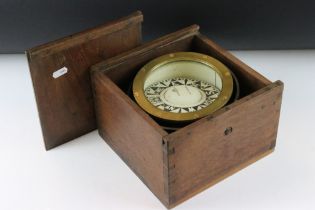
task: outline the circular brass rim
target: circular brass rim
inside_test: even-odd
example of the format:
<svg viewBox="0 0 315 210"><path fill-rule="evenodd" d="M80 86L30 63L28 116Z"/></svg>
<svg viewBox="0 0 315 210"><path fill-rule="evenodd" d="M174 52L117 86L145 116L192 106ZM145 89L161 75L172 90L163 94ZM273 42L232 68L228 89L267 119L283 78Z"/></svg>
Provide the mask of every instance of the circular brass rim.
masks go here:
<svg viewBox="0 0 315 210"><path fill-rule="evenodd" d="M205 116L210 114L224 106L227 103L231 96L233 91L233 81L232 76L229 69L222 63L216 59L207 55L193 52L178 52L164 55L154 59L141 68L135 77L133 83L133 94L136 101L141 108L145 110L149 114L161 119L173 121L188 121L197 119ZM222 89L217 99L212 103L208 106L200 110L194 112L182 113L175 113L164 111L156 107L152 104L149 101L145 96L144 91L144 83L147 77L151 72L168 63L174 62L176 61L192 61L199 62L208 66L218 73L221 78L222 82Z"/></svg>

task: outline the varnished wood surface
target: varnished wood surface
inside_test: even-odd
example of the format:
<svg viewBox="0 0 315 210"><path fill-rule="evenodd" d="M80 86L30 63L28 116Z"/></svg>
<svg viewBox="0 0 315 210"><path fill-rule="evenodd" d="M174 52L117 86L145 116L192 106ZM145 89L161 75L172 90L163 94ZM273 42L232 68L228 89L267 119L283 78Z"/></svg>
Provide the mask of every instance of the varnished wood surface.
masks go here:
<svg viewBox="0 0 315 210"><path fill-rule="evenodd" d="M169 168L169 180L172 180L169 187L170 193L170 205L178 203L192 195L197 191L215 180L219 179L227 173L245 162L254 158L273 149L275 145L279 118L283 85L280 81L268 85L262 89L249 95L217 112L213 115L202 119L169 135L164 138L170 147L169 150L174 151L169 156L168 162ZM232 133L225 134L226 129L232 127Z"/></svg>
<svg viewBox="0 0 315 210"><path fill-rule="evenodd" d="M193 25L192 25L182 29L166 35L151 41L143 44L129 51L127 51L116 56L98 63L92 66L92 69L95 70L105 71L109 71L114 67L125 62L129 59L133 59L133 57L143 55L141 54L146 54L153 53L157 50L168 46L173 44L180 43L180 41L195 36L193 35L199 34L199 26L195 24Z"/></svg>
<svg viewBox="0 0 315 210"><path fill-rule="evenodd" d="M171 52L188 50L194 35L198 33L199 26L193 25L184 29L172 33L134 49L102 62L91 67L91 71L94 90L95 107L99 131L100 134L104 139L160 200L165 206L169 206L167 171L165 147L161 138L168 134L148 115L125 94L119 88L126 88L141 65L158 56Z"/></svg>
<svg viewBox="0 0 315 210"><path fill-rule="evenodd" d="M96 128L96 124L93 100L90 83L89 67L94 64L104 59L118 54L126 50L131 49L137 46L141 43L141 23L143 19L141 12L136 12L131 15L116 21L111 22L102 26L98 27L37 47L31 49L26 52L28 60L36 98L41 125L46 149L50 149L82 135ZM68 67L68 73L58 78L54 79L52 73L63 67Z"/></svg>
<svg viewBox="0 0 315 210"><path fill-rule="evenodd" d="M137 72L144 64L150 60L162 55L172 52L183 51L189 51L191 44L194 35L198 34L199 26L193 25L188 27L144 44L129 51L121 54L112 58L105 60L95 65L93 65L91 69L94 71L101 71L107 74L110 79L111 79L118 85L125 90L128 88L134 76Z"/></svg>
<svg viewBox="0 0 315 210"><path fill-rule="evenodd" d="M96 72L94 71L92 75L93 79L93 86L95 91L94 96L97 120L100 134L111 147L161 201L163 203L167 203L168 199L164 191L164 181L163 166L163 150L162 137L168 134L160 127L147 115L105 75L101 72Z"/></svg>

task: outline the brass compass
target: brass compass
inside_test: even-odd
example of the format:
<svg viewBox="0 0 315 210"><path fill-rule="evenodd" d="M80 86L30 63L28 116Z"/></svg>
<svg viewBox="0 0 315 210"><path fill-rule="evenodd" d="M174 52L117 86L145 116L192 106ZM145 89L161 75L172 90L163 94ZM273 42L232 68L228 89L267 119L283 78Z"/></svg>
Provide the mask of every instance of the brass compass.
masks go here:
<svg viewBox="0 0 315 210"><path fill-rule="evenodd" d="M178 52L161 56L151 61L140 69L135 78L133 84L133 94L136 101L142 109L151 115L163 120L180 122L181 121L191 121L205 116L212 113L225 105L229 100L233 91L233 79L231 73L227 67L215 58L203 54L192 52Z"/></svg>

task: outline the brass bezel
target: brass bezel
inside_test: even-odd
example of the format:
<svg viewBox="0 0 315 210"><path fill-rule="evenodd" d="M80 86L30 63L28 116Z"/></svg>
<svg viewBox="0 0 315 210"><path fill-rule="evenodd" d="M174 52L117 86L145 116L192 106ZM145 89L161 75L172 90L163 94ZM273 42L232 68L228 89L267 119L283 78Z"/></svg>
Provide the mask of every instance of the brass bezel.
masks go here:
<svg viewBox="0 0 315 210"><path fill-rule="evenodd" d="M210 114L224 106L229 100L232 94L233 90L233 79L229 69L222 63L216 59L207 55L193 52L177 52L164 55L154 59L141 68L135 77L133 83L133 94L136 101L141 108L151 115L161 119L173 121L189 121L197 119L205 116ZM193 61L202 63L209 66L218 73L221 78L222 82L222 89L220 94L214 102L208 106L200 110L194 112L182 113L175 113L164 111L158 108L151 104L145 96L144 91L144 83L148 75L153 71L161 66L174 61Z"/></svg>

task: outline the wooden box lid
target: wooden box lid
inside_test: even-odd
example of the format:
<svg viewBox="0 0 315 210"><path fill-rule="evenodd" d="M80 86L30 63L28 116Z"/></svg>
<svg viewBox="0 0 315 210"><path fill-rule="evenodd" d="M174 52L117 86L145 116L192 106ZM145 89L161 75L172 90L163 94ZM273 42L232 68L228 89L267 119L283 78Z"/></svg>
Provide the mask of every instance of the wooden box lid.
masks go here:
<svg viewBox="0 0 315 210"><path fill-rule="evenodd" d="M31 49L26 51L38 109L45 145L47 150L69 141L95 129L96 127L92 90L90 84L89 70L90 66L115 55L133 48L141 44L141 24L143 20L142 13L138 11L128 16L92 29L87 30Z"/></svg>

